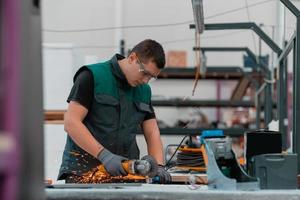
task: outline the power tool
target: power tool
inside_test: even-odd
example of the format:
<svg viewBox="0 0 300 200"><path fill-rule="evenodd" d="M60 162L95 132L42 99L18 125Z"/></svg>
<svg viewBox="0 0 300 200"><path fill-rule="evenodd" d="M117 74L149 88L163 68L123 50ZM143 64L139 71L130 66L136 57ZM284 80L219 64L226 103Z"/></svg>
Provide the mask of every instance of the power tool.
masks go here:
<svg viewBox="0 0 300 200"><path fill-rule="evenodd" d="M137 176L150 177L150 178L155 176L157 173L158 166L156 161L152 156L148 155L147 155L142 158L143 159L137 160L127 160L121 163L124 169L128 174ZM105 169L103 165L100 165L97 167L100 172L102 172L108 174Z"/></svg>

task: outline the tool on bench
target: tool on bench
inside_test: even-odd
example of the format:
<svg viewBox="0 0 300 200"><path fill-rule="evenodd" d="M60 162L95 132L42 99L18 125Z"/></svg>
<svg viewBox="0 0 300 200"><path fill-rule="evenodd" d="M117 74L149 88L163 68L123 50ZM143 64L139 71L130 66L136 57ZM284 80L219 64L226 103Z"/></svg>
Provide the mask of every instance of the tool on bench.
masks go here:
<svg viewBox="0 0 300 200"><path fill-rule="evenodd" d="M225 136L222 130L211 130L207 131L203 131L201 137L201 141L205 148L208 163L207 164L207 171L208 187L212 189L231 190L259 190L259 183L258 179L247 174L245 170L241 166L234 153L232 149L232 142L231 138Z"/></svg>
<svg viewBox="0 0 300 200"><path fill-rule="evenodd" d="M157 173L158 166L156 161L152 156L149 155L145 156L140 160L127 160L121 163L124 169L128 174L127 176L112 176L107 172L105 168L102 164L82 175L77 181L79 183L83 183L87 184L92 183L92 184L97 183L135 183L140 182L138 183L143 183L147 182L150 178L156 175Z"/></svg>
<svg viewBox="0 0 300 200"><path fill-rule="evenodd" d="M192 136L189 136L189 139L184 146L180 144L178 145L168 145L168 148L173 146L177 146L177 148L167 163L168 167L171 165L175 167L171 168L176 171L187 171L204 172L206 171L206 167L207 159L206 159L204 146L201 146L199 142L195 142ZM175 154L176 154L176 160L172 160ZM182 142L180 143L182 143L187 136L182 140ZM171 151L169 150L167 148L167 151ZM176 153L176 152L178 151L177 155Z"/></svg>
<svg viewBox="0 0 300 200"><path fill-rule="evenodd" d="M128 174L132 175L152 177L156 175L158 166L156 161L152 156L148 155L147 155L142 158L143 159L137 160L127 160L121 163L124 169ZM98 166L98 170L104 173L107 173L103 165L99 165L101 166Z"/></svg>
<svg viewBox="0 0 300 200"><path fill-rule="evenodd" d="M206 170L205 162L206 163L207 163L206 156L204 156L205 152L204 146L198 147L181 146L179 149L177 156L176 164L176 168L178 169L195 171L200 172L205 172Z"/></svg>
<svg viewBox="0 0 300 200"><path fill-rule="evenodd" d="M232 142L231 138L225 136L222 130L208 130L206 131L202 131L200 142L198 145L192 145L192 140L191 135L189 141L187 145L182 145L178 148L177 161L176 159L175 169L182 169L191 171L202 172L206 171L207 177L207 184L210 189L233 190L239 189L244 190L255 190L259 189L259 184L258 179L253 177L249 176L241 166L234 153L232 149Z"/></svg>

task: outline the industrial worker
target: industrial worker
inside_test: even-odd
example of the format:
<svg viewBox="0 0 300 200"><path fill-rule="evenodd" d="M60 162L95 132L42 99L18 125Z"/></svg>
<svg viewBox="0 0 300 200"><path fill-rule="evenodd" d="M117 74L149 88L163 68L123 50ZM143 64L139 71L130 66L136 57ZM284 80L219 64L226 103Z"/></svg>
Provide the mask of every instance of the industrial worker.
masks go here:
<svg viewBox="0 0 300 200"><path fill-rule="evenodd" d="M159 165L157 176L161 183L169 183L171 180L170 174L163 168L163 147L154 111L151 105L151 89L148 83L151 79L156 79L161 70L165 64L165 55L162 46L154 40L147 39L139 43L134 47L126 58L118 54L114 55L111 59L105 62L83 66L76 73L74 77L74 83L67 101L69 104L66 112L64 116L64 129L68 134L58 178L60 180L65 179L67 183L74 183L80 180L81 175L101 164L103 164L107 172L113 176L127 175L121 164L121 162L127 159L139 159L139 150L136 141L136 135L140 127L143 131L147 146L148 154L154 157Z"/></svg>

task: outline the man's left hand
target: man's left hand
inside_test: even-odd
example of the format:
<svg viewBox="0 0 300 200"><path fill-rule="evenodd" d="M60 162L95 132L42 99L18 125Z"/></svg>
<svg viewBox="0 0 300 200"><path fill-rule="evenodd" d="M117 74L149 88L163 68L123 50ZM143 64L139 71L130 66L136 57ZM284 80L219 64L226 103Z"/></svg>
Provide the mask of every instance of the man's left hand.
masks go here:
<svg viewBox="0 0 300 200"><path fill-rule="evenodd" d="M171 176L167 171L161 164L160 166L159 164L157 173L156 177L153 178L155 178L155 182L162 184L168 184L172 182L172 180Z"/></svg>

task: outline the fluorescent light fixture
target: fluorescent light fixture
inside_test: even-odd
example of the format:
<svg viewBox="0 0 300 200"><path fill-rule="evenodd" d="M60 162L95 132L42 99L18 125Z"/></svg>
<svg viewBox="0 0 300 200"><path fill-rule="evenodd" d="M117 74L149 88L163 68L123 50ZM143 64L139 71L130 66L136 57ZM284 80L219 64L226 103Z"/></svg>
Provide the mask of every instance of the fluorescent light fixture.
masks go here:
<svg viewBox="0 0 300 200"><path fill-rule="evenodd" d="M194 18L196 29L199 34L202 33L203 33L204 29L204 22L203 5L203 0L190 0L192 1L192 5Z"/></svg>

